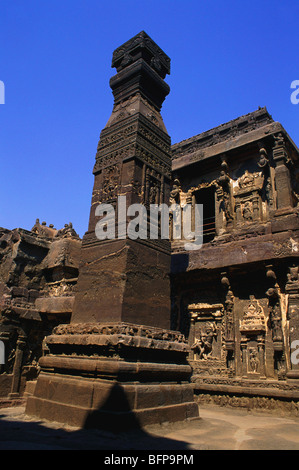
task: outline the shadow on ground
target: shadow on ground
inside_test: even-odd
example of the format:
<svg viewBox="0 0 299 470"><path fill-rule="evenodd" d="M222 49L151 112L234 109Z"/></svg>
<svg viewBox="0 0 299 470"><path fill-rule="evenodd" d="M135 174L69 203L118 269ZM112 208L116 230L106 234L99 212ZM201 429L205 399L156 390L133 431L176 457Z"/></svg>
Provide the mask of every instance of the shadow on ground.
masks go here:
<svg viewBox="0 0 299 470"><path fill-rule="evenodd" d="M187 442L152 435L152 434L141 429L132 429L127 431L113 432L97 429L83 429L65 428L59 427L59 423L54 423L39 421L34 421L26 416L24 408L17 407L1 410L6 412L0 412L0 450L112 450L188 450L189 447Z"/></svg>
<svg viewBox="0 0 299 470"><path fill-rule="evenodd" d="M165 432L166 425L155 425L155 429L159 429L158 436L153 432L149 432L141 426L137 417L131 409L127 399L121 387L116 384L105 401L100 408L89 413L82 429L42 420L26 415L24 407L13 407L0 410L0 449L49 450L132 450L188 450L188 443L179 439L170 439L162 436ZM174 424L168 424L167 429L173 429Z"/></svg>
<svg viewBox="0 0 299 470"><path fill-rule="evenodd" d="M76 428L52 422L40 420L25 414L25 406L18 406L0 409L0 450L86 450L119 451L125 455L130 455L130 451L176 451L184 453L188 453L199 450L299 450L299 418L290 416L277 416L240 409L220 408L216 406L200 406L198 419L182 422L150 425L145 428L141 426L136 416L131 410L121 389L116 386L107 399L98 410L94 410L87 416L83 429Z"/></svg>

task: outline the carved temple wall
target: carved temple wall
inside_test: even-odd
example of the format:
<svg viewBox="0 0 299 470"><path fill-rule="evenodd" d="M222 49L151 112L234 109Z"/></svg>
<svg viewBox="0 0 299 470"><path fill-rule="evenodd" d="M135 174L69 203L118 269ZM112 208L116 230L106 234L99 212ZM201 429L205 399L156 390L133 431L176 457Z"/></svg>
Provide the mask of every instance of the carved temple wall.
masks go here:
<svg viewBox="0 0 299 470"><path fill-rule="evenodd" d="M69 323L74 301L74 292L77 281L81 241L71 223L58 230L52 225L47 226L45 222L40 223L38 219L31 230L18 229L12 230L0 229L0 336L4 349L4 363L0 365L0 400L5 397L16 398L23 395L27 383L35 380L39 373L39 360L43 353L43 341L45 336L51 333L52 329L61 323Z"/></svg>
<svg viewBox="0 0 299 470"><path fill-rule="evenodd" d="M172 240L171 301L172 309L171 330L177 330L187 338L190 350L189 361L193 369L192 381L199 400L225 404L267 407L272 400L287 404L299 414L299 365L292 362L292 343L299 340L299 298L298 261L299 246L298 197L298 149L281 125L273 120L264 108L172 146L172 176L164 161L168 155L169 140L158 111L138 94L116 104L111 117L101 135L94 168L95 179L89 229L85 237L86 247L94 243L95 207L100 202L114 203L118 194L130 194L130 202L140 201L145 205L161 203L170 196L170 203L178 203L182 209L189 204L193 212L196 204L203 204L203 247L199 250L185 251L184 240ZM31 231L1 229L0 244L0 293L1 297L0 338L6 345L6 364L2 367L0 377L0 396L15 396L24 391L24 381L36 378L39 372L38 361L42 353L43 338L57 325L70 322L79 267L81 241L70 223L60 230L37 221ZM138 106L138 120L135 114Z"/></svg>
<svg viewBox="0 0 299 470"><path fill-rule="evenodd" d="M292 342L299 338L297 311L299 306L298 287L298 244L299 240L297 176L298 168L298 150L280 124L274 121L264 108L255 112L173 146L173 182L171 197L183 208L189 203L193 212L195 204L203 204L203 245L201 249L187 252L184 248L184 240L172 240L172 309L173 327L179 328L189 339L190 359L193 369L193 382L201 400L219 401L221 396L226 404L234 397L263 397L269 399L285 398L297 403L299 396L297 364L292 363Z"/></svg>

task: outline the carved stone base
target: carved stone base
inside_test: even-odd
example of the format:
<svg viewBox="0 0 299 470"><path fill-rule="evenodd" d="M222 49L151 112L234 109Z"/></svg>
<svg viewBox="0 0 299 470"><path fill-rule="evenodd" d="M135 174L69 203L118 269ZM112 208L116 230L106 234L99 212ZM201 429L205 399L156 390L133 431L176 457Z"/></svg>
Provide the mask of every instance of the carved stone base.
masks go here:
<svg viewBox="0 0 299 470"><path fill-rule="evenodd" d="M156 385L152 384L127 384L114 381L98 380L61 376L51 376L47 374L41 374L38 381L34 397L28 397L26 413L42 419L59 422L73 426L84 428L94 427L115 430L125 429L147 425L167 422L181 421L198 416L198 407L193 401L193 387L188 384L181 385L173 384Z"/></svg>
<svg viewBox="0 0 299 470"><path fill-rule="evenodd" d="M122 323L116 324L93 324L61 325L54 330L53 335L46 338L47 354L40 359L41 372L38 378L34 393L27 401L26 414L79 427L93 427L109 429L122 429L160 423L165 421L174 422L198 417L198 405L194 402L193 387L189 382L191 368L187 361L188 347L182 334L176 332L155 328L151 328Z"/></svg>

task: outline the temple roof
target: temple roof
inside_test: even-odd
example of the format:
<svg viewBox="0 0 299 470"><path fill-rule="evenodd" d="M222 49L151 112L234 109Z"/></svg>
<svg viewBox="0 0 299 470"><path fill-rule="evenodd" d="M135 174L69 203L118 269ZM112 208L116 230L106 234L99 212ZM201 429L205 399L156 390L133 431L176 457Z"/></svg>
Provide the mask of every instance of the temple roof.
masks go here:
<svg viewBox="0 0 299 470"><path fill-rule="evenodd" d="M217 143L233 138L237 135L242 134L274 122L273 119L265 107L259 109L225 123L175 144L172 146L173 158L176 158L184 153L189 153L192 149L193 144L196 143L196 147L198 148L208 147Z"/></svg>
<svg viewBox="0 0 299 470"><path fill-rule="evenodd" d="M216 155L221 155L239 147L263 140L268 136L282 132L285 136L292 153L296 154L298 159L299 154L299 150L280 123L274 120L265 107L260 107L254 111L213 128L209 130L172 145L172 149L173 171L178 169Z"/></svg>

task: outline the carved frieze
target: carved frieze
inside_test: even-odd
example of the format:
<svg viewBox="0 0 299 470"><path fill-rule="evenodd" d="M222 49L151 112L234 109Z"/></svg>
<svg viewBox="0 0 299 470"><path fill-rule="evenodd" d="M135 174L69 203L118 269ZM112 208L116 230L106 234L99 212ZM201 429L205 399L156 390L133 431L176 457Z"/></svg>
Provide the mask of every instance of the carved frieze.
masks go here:
<svg viewBox="0 0 299 470"><path fill-rule="evenodd" d="M116 197L117 195L118 188L120 183L120 166L118 165L112 165L112 166L105 168L103 172L102 196L102 201L105 201L110 200Z"/></svg>
<svg viewBox="0 0 299 470"><path fill-rule="evenodd" d="M242 319L240 322L240 331L245 334L250 333L257 333L266 331L266 321L264 313L262 309L255 300L252 296L248 307L244 314Z"/></svg>
<svg viewBox="0 0 299 470"><path fill-rule="evenodd" d="M261 172L250 173L247 169L244 174L239 178L234 186L234 194L236 218L237 224L262 220L263 216L262 207L261 191L263 186L264 180Z"/></svg>
<svg viewBox="0 0 299 470"><path fill-rule="evenodd" d="M223 334L223 324L224 306L220 303L213 304L201 302L199 303L193 303L188 305L188 310L191 322L191 336L192 340L190 346L194 356L194 360L214 360L218 361L223 358L223 346L222 342Z"/></svg>
<svg viewBox="0 0 299 470"><path fill-rule="evenodd" d="M224 309L223 304L219 303L215 304L203 303L191 303L193 304L189 304L188 309L190 314L192 318L197 320L210 319L221 319L223 315L224 311Z"/></svg>

